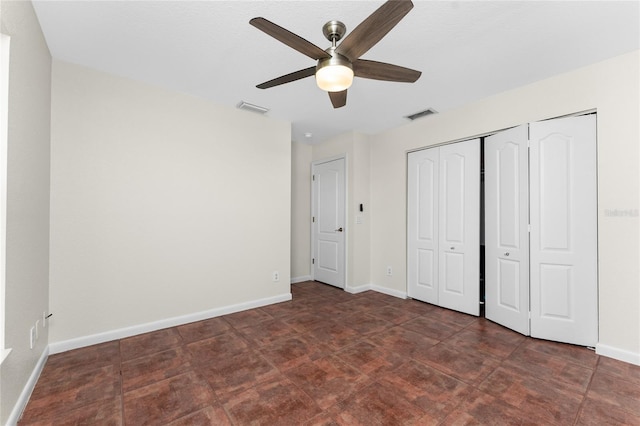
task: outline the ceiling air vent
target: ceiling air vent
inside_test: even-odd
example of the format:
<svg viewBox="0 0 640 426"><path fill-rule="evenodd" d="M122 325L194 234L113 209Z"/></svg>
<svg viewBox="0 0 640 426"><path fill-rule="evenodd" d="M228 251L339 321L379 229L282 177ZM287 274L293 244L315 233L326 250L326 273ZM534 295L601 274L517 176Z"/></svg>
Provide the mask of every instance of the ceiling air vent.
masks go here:
<svg viewBox="0 0 640 426"><path fill-rule="evenodd" d="M245 110L261 114L266 114L269 110L270 109L264 107L258 106L244 101L240 101L237 105L237 109Z"/></svg>
<svg viewBox="0 0 640 426"><path fill-rule="evenodd" d="M405 117L413 121L419 118L435 114L438 112L431 108L428 108L428 109L409 115Z"/></svg>

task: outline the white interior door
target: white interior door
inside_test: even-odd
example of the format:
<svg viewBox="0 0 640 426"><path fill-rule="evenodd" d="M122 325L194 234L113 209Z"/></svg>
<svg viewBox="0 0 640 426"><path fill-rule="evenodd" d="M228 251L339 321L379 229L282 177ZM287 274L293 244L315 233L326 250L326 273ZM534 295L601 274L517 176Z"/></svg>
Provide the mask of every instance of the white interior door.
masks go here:
<svg viewBox="0 0 640 426"><path fill-rule="evenodd" d="M486 318L525 335L529 335L529 235L528 231L529 215L528 172L529 167L528 148L528 125L523 125L486 138L484 146L485 192L485 314Z"/></svg>
<svg viewBox="0 0 640 426"><path fill-rule="evenodd" d="M314 163L312 169L312 192L313 196L312 211L312 234L313 254L312 267L314 280L344 288L345 282L345 158L319 163Z"/></svg>
<svg viewBox="0 0 640 426"><path fill-rule="evenodd" d="M531 336L587 346L595 346L597 341L597 220L596 143L596 123L594 114L539 122L530 124L530 132L531 264Z"/></svg>
<svg viewBox="0 0 640 426"><path fill-rule="evenodd" d="M479 138L440 147L439 182L439 207L438 298L440 306L478 316L479 308L480 208L480 147Z"/></svg>
<svg viewBox="0 0 640 426"><path fill-rule="evenodd" d="M408 157L408 262L408 296L412 298L438 305L438 240L439 148L433 148L410 153Z"/></svg>

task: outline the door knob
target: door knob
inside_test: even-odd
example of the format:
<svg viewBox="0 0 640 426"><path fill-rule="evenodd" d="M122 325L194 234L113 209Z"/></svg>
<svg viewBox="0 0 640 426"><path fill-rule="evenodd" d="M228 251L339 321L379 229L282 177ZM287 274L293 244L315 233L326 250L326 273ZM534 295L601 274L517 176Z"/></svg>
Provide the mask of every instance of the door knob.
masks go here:
<svg viewBox="0 0 640 426"><path fill-rule="evenodd" d="M343 232L343 228L341 226L340 228L335 230L337 232Z"/></svg>
<svg viewBox="0 0 640 426"><path fill-rule="evenodd" d="M509 252L506 252L504 255L508 257L510 255Z"/></svg>

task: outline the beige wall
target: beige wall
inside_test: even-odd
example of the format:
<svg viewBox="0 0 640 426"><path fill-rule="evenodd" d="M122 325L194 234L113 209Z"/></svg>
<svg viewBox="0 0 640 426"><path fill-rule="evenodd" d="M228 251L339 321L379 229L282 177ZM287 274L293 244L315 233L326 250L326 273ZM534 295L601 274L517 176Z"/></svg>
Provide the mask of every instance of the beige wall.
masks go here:
<svg viewBox="0 0 640 426"><path fill-rule="evenodd" d="M51 344L210 310L289 294L290 269L291 149L290 124L248 112L223 107L195 98L55 60L52 80L51 207L51 248L50 303L54 318L50 331ZM279 271L280 281L272 282L272 271Z"/></svg>
<svg viewBox="0 0 640 426"><path fill-rule="evenodd" d="M384 286L399 292L406 292L406 152L417 148L467 138L521 124L588 110L597 110L598 142L598 205L599 283L599 352L618 356L640 363L640 332L639 217L614 217L604 213L609 210L622 209L637 210L639 206L639 183L640 51L625 55L482 100L455 110L422 119L371 138L371 227L371 280L374 285ZM385 277L384 265L393 265L394 277Z"/></svg>
<svg viewBox="0 0 640 426"><path fill-rule="evenodd" d="M0 5L1 32L11 37L8 123L7 232L6 271L6 312L5 316L6 346L13 349L0 368L0 424L5 424L17 402L38 361L45 351L48 343L48 328L40 328L39 338L34 349L29 349L29 331L48 309L49 297L48 264L49 260L49 185L51 57L30 2L2 1Z"/></svg>
<svg viewBox="0 0 640 426"><path fill-rule="evenodd" d="M291 211L292 215L291 228L291 279L296 281L309 279L311 273L310 269L311 247L310 237L311 199L311 169L312 149L310 145L292 142Z"/></svg>

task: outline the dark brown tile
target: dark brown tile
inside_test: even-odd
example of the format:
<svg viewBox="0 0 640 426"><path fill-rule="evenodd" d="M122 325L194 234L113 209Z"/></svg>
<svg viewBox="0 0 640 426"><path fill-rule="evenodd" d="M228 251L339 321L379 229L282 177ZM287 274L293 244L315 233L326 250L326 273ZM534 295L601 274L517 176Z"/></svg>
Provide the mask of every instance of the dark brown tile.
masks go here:
<svg viewBox="0 0 640 426"><path fill-rule="evenodd" d="M409 359L408 358L395 352L391 351L365 340L347 347L336 354L338 358L363 373L370 376L376 376L390 371L398 367Z"/></svg>
<svg viewBox="0 0 640 426"><path fill-rule="evenodd" d="M248 342L240 335L236 332L229 332L211 338L188 344L186 347L192 356L192 362L196 364L209 364L235 355L241 353L250 349Z"/></svg>
<svg viewBox="0 0 640 426"><path fill-rule="evenodd" d="M167 426L190 426L199 425L206 426L210 425L221 426L231 426L232 424L224 409L219 405L215 405L213 406L209 406L201 410L178 419L167 424Z"/></svg>
<svg viewBox="0 0 640 426"><path fill-rule="evenodd" d="M122 360L125 361L163 351L183 345L182 339L176 328L168 328L127 338L120 340L120 348Z"/></svg>
<svg viewBox="0 0 640 426"><path fill-rule="evenodd" d="M322 349L314 342L299 336L279 340L259 350L262 355L280 370L283 371L319 358L325 354Z"/></svg>
<svg viewBox="0 0 640 426"><path fill-rule="evenodd" d="M391 322L396 325L401 324L415 318L420 315L418 314L404 309L400 306L390 304L370 311L369 313L372 315L385 320Z"/></svg>
<svg viewBox="0 0 640 426"><path fill-rule="evenodd" d="M56 414L48 412L43 416L35 418L29 418L25 415L18 423L19 426L54 426L91 425L118 426L123 425L121 413L121 399L119 396L112 399L86 405L82 406L78 408L61 411Z"/></svg>
<svg viewBox="0 0 640 426"><path fill-rule="evenodd" d="M351 420L355 420L354 424L381 425L402 425L417 424L418 419L422 418L426 413L418 407L405 399L397 393L396 388L384 383L377 382L358 392L340 403L337 410L332 412L337 424L351 424Z"/></svg>
<svg viewBox="0 0 640 426"><path fill-rule="evenodd" d="M307 332L316 328L323 327L331 320L324 315L320 315L315 311L305 311L303 313L289 317L284 320L285 323L297 331L303 333Z"/></svg>
<svg viewBox="0 0 640 426"><path fill-rule="evenodd" d="M573 423L583 398L582 394L554 388L547 382L539 379L532 375L525 375L521 370L499 367L480 385L479 389L517 408L527 415L539 417L546 424L564 425Z"/></svg>
<svg viewBox="0 0 640 426"><path fill-rule="evenodd" d="M545 354L563 358L573 363L582 365L588 368L595 369L598 359L598 357L595 352L584 347L561 343L537 339L526 339L523 345L528 348Z"/></svg>
<svg viewBox="0 0 640 426"><path fill-rule="evenodd" d="M239 333L245 337L249 341L258 346L264 346L281 339L294 336L298 334L296 330L286 323L279 319L273 319L250 327L246 327L239 330Z"/></svg>
<svg viewBox="0 0 640 426"><path fill-rule="evenodd" d="M498 330L491 328L487 328L479 330L467 328L460 331L448 338L444 340L444 343L454 346L458 349L462 349L472 351L477 351L501 359L505 359L524 341L525 337L517 333L506 330Z"/></svg>
<svg viewBox="0 0 640 426"><path fill-rule="evenodd" d="M122 387L125 392L157 382L186 372L191 369L191 358L190 353L181 347L176 348L143 357L136 358L122 363L121 369L122 379Z"/></svg>
<svg viewBox="0 0 640 426"><path fill-rule="evenodd" d="M278 380L260 384L235 395L223 405L236 424L266 425L285 424L294 425L304 423L320 412L320 409L309 396L286 379L282 378Z"/></svg>
<svg viewBox="0 0 640 426"><path fill-rule="evenodd" d="M199 368L199 372L206 378L219 400L225 400L229 398L231 394L240 390L244 390L262 382L272 380L279 376L280 372L263 357L259 354L253 351L245 351L226 358L221 358L214 363L204 365Z"/></svg>
<svg viewBox="0 0 640 426"><path fill-rule="evenodd" d="M455 377L469 384L478 384L483 380L499 366L500 362L495 359L475 352L459 351L452 347L441 343L423 352L414 353L413 358L427 365L429 365L443 372L448 375Z"/></svg>
<svg viewBox="0 0 640 426"><path fill-rule="evenodd" d="M423 302L413 299L405 299L402 303L394 304L402 309L415 314L420 315L427 315L441 308L429 303Z"/></svg>
<svg viewBox="0 0 640 426"><path fill-rule="evenodd" d="M343 324L352 329L361 335L365 335L380 332L394 326L394 324L390 322L375 316L367 314L352 314L342 319Z"/></svg>
<svg viewBox="0 0 640 426"><path fill-rule="evenodd" d="M542 419L523 413L515 407L510 405L499 399L491 396L482 391L474 390L467 398L462 401L460 405L449 414L441 425L445 426L460 425L524 425L538 426L547 423Z"/></svg>
<svg viewBox="0 0 640 426"><path fill-rule="evenodd" d="M602 356L600 355L597 366L597 371L613 376L618 377L624 380L632 382L640 386L640 366L624 362L614 359Z"/></svg>
<svg viewBox="0 0 640 426"><path fill-rule="evenodd" d="M439 307L428 313L427 316L432 319L436 319L443 322L459 327L467 327L479 321L479 317L474 316L459 312Z"/></svg>
<svg viewBox="0 0 640 426"><path fill-rule="evenodd" d="M585 393L594 373L592 369L567 361L568 359L545 354L522 346L515 351L504 363L503 365L515 368L520 370L525 374L530 374L547 381L557 387L581 393Z"/></svg>
<svg viewBox="0 0 640 426"><path fill-rule="evenodd" d="M378 382L383 383L404 399L423 409L433 419L442 419L459 405L461 401L469 395L473 388L461 381L445 374L433 368L414 361L410 361L380 378Z"/></svg>
<svg viewBox="0 0 640 426"><path fill-rule="evenodd" d="M215 398L207 382L192 371L128 392L124 394L124 414L126 424L137 425L155 425L169 422L199 411L215 403Z"/></svg>
<svg viewBox="0 0 640 426"><path fill-rule="evenodd" d="M402 324L400 326L407 329L440 341L445 339L451 336L455 333L461 330L461 327L439 321L439 320L432 319L428 316L420 316L420 317L413 319Z"/></svg>
<svg viewBox="0 0 640 426"><path fill-rule="evenodd" d="M327 321L323 326L309 330L304 335L316 343L331 350L338 350L356 342L363 336L351 328L343 324L342 321Z"/></svg>
<svg viewBox="0 0 640 426"><path fill-rule="evenodd" d="M304 312L311 308L308 306L295 303L292 301L288 301L262 307L258 309L276 319L286 317Z"/></svg>
<svg viewBox="0 0 640 426"><path fill-rule="evenodd" d="M408 357L412 357L418 353L422 353L438 343L438 340L433 339L402 327L393 327L370 336L368 340L380 347L382 347L389 351Z"/></svg>
<svg viewBox="0 0 640 426"><path fill-rule="evenodd" d="M587 395L590 399L607 403L610 405L619 407L623 411L630 413L636 416L640 416L640 386L630 381L622 380L618 377L596 371L589 387Z"/></svg>
<svg viewBox="0 0 640 426"><path fill-rule="evenodd" d="M355 369L342 362L336 357L332 356L328 356L298 366L287 371L286 376L294 383L312 397L318 406L322 409L326 409L363 388L370 383L370 379Z"/></svg>
<svg viewBox="0 0 640 426"><path fill-rule="evenodd" d="M264 321L272 320L273 319L270 315L263 311L259 309L251 309L253 310L248 310L226 315L223 318L236 329L240 329L246 327L252 326L260 323Z"/></svg>
<svg viewBox="0 0 640 426"><path fill-rule="evenodd" d="M364 296L359 296L361 297L354 298L346 302L340 303L340 307L346 311L353 313L358 312L367 312L387 306L389 303L385 300L382 299Z"/></svg>
<svg viewBox="0 0 640 426"><path fill-rule="evenodd" d="M227 332L232 328L224 318L218 317L179 326L178 325L177 329L185 344L206 339Z"/></svg>
<svg viewBox="0 0 640 426"><path fill-rule="evenodd" d="M112 365L99 368L70 373L67 377L56 381L38 382L35 387L23 416L24 420L32 420L62 417L68 411L94 403L112 401L120 396L120 378L119 369Z"/></svg>
<svg viewBox="0 0 640 426"><path fill-rule="evenodd" d="M621 425L640 425L640 416L634 414L621 408L617 403L610 403L606 401L587 397L584 401L577 419L576 424L584 426Z"/></svg>
<svg viewBox="0 0 640 426"><path fill-rule="evenodd" d="M118 366L120 362L120 349L118 341L114 341L95 345L49 356L39 379L40 383L50 380L56 381L67 378L72 373L79 373L83 371L88 371L111 365Z"/></svg>

